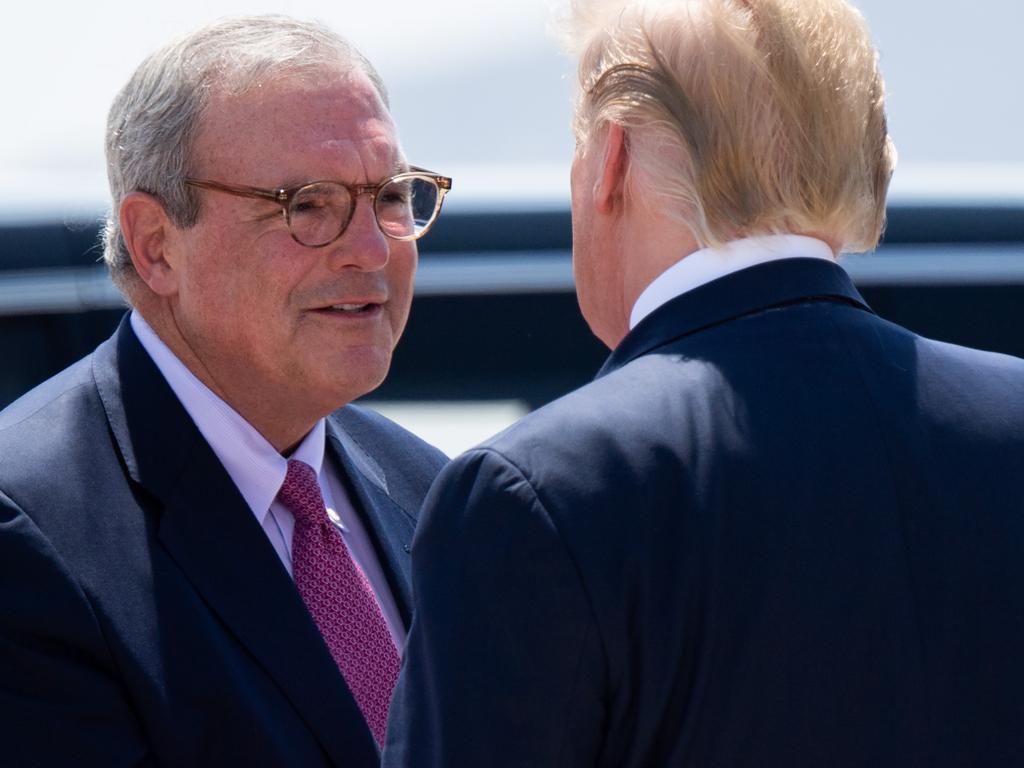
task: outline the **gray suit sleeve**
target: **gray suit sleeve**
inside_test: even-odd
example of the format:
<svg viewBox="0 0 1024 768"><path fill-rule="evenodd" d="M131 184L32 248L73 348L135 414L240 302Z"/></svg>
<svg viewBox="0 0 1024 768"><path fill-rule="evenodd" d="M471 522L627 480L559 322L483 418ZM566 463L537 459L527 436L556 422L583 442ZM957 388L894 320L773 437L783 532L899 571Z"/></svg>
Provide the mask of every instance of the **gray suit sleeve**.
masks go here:
<svg viewBox="0 0 1024 768"><path fill-rule="evenodd" d="M110 657L95 617L84 594L67 571L53 547L31 521L7 496L0 492L0 746L4 765L35 766L134 766L147 764L147 749L139 723L113 673Z"/></svg>
<svg viewBox="0 0 1024 768"><path fill-rule="evenodd" d="M476 450L459 458L441 474L426 500L413 550L414 617L392 709L384 762L385 768L556 767L592 766L598 763L605 718L606 672L600 639L582 582L553 521L526 478L513 464L492 451Z"/></svg>

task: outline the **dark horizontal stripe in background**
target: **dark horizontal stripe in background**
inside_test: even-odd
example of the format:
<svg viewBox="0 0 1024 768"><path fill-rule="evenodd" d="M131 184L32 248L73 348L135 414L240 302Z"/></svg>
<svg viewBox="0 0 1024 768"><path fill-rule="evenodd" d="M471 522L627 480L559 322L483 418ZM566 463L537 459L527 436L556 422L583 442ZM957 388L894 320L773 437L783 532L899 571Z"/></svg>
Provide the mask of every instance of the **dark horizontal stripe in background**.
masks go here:
<svg viewBox="0 0 1024 768"><path fill-rule="evenodd" d="M429 235L419 245L425 259L434 254L450 255L462 252L522 252L569 249L571 245L571 220L568 210L533 212L445 212ZM947 205L900 205L889 207L884 244L913 244L1024 243L1024 204L951 206ZM0 225L0 271L88 265L96 262L101 252L98 242L99 221L86 222L62 222Z"/></svg>
<svg viewBox="0 0 1024 768"><path fill-rule="evenodd" d="M387 380L369 399L401 400L520 400L533 408L590 379L607 352L590 334L576 307L570 266L571 224L568 210L505 213L448 210L421 245L422 258L413 313ZM1024 205L933 206L892 204L885 241L877 255L850 257L844 262L875 311L926 336L1024 357ZM80 223L0 224L0 358L8 362L0 379L0 406L89 351L112 331L124 309L99 263L99 221Z"/></svg>

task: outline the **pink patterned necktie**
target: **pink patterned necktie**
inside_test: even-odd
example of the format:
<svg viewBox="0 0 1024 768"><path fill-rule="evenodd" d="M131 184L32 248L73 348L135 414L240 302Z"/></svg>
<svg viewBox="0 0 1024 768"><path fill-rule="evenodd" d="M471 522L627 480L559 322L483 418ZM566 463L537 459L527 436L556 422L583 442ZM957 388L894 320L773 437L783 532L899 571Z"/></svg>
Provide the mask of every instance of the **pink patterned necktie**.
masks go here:
<svg viewBox="0 0 1024 768"><path fill-rule="evenodd" d="M297 460L289 460L285 480L277 496L295 517L292 551L293 575L298 590L317 625L334 660L341 672L378 744L383 745L389 704L399 672L400 660L371 586L351 556L337 528L329 521L315 472L309 465Z"/></svg>

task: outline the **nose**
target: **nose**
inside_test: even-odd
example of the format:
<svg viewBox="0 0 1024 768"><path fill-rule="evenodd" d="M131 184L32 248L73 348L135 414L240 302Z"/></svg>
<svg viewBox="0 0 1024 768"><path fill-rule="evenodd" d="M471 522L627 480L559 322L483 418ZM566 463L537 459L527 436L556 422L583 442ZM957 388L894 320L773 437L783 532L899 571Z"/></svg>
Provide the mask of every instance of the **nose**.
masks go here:
<svg viewBox="0 0 1024 768"><path fill-rule="evenodd" d="M368 195L359 195L356 199L352 218L340 238L327 247L329 266L336 271L350 266L368 272L381 270L388 264L392 241L383 234L378 226L373 208L373 199Z"/></svg>

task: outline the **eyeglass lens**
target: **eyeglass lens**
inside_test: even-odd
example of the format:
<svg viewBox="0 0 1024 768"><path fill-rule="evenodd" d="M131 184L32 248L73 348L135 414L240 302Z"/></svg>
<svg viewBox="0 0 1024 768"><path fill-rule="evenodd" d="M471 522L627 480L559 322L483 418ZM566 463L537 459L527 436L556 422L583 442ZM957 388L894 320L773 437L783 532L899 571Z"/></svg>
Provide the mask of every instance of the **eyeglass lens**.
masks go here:
<svg viewBox="0 0 1024 768"><path fill-rule="evenodd" d="M319 182L303 187L294 194L289 204L289 220L293 236L303 244L313 246L329 243L337 237L349 221L354 203L351 193L344 186L330 182ZM439 192L436 183L429 178L407 177L392 180L380 188L376 195L374 209L378 225L386 235L393 238L412 239L419 236L432 222L436 215Z"/></svg>

